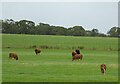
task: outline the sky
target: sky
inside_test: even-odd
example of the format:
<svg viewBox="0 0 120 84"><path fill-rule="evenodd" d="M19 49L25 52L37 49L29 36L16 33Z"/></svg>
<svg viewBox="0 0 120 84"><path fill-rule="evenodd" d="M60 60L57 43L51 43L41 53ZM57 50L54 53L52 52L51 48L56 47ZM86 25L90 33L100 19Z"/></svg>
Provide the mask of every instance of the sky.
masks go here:
<svg viewBox="0 0 120 84"><path fill-rule="evenodd" d="M16 21L23 20L23 19L30 20L36 23L37 24L41 22L42 23L46 23L52 25L58 26L62 26L67 28L72 27L77 25L78 26L84 26L82 27L86 30L92 30L93 28L98 29L100 33L104 33L106 34L112 27L117 26L118 26L118 2L108 2L110 1L104 2L94 2L96 1L90 2L67 2L54 2L56 1L50 2L23 2L25 1L17 2L13 1L9 2L7 1L3 1L2 4L2 10L0 8L0 11L2 11L2 17L3 21L5 19L12 19ZM0 5L1 7L1 2Z"/></svg>

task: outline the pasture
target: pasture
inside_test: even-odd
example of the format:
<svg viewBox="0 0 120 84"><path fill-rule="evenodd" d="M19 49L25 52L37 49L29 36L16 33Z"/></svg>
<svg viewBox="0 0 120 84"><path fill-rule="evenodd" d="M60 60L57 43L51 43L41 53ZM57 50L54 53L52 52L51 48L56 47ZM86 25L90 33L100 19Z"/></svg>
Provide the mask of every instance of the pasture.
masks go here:
<svg viewBox="0 0 120 84"><path fill-rule="evenodd" d="M118 82L118 40L117 38L101 37L83 37L63 36L55 36L49 35L51 36L45 35L36 35L10 34L3 34L2 37L2 81L5 82ZM84 56L82 62L81 60L77 61L72 61L72 57L71 52L75 50L76 48L81 50L81 52ZM19 59L18 61L14 60L10 60L8 57L9 52L15 52L19 55ZM100 64L104 63L108 66L107 67L106 75L101 74L100 69ZM40 47L42 51L39 55L35 55L34 51L35 47Z"/></svg>

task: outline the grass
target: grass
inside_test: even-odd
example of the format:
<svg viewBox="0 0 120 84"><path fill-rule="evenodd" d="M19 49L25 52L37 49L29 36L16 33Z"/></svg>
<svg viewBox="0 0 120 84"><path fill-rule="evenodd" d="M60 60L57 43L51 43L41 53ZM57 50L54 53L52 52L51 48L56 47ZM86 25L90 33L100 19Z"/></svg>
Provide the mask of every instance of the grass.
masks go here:
<svg viewBox="0 0 120 84"><path fill-rule="evenodd" d="M117 46L118 40L117 38L113 38L87 37L82 37L62 36L50 36L44 35L46 36L40 35L16 35L2 34L3 38L2 43L3 41L2 48L3 46L2 55L2 71L3 69L2 76L3 74L2 81L5 82L117 82L118 80L118 57ZM84 49L81 50L81 52L84 56L83 60L77 61L71 61L71 52L74 50L73 47L77 47L80 46L84 46ZM42 48L42 51L40 55L36 56L34 52L34 48L32 46L35 45L39 47L44 45L49 46L51 46L51 48ZM19 55L19 59L18 61L14 60L9 60L8 57L8 53L11 52L15 52ZM106 75L102 75L100 71L100 64L101 64L104 63L107 65L107 71Z"/></svg>
<svg viewBox="0 0 120 84"><path fill-rule="evenodd" d="M20 48L29 48L33 46L37 46L37 47L41 46L39 47L43 46L44 49L44 46L55 48L72 49L82 47L86 49L96 50L97 49L106 50L104 49L109 50L117 50L118 48L118 39L116 38L111 38L105 37L107 38L97 37L79 37L75 36L77 37L69 36L54 36L50 35L52 36L46 35L18 35L20 34L12 35L8 35L10 34L6 35L4 33L3 38L3 42L6 42L4 43L3 43L3 47L12 47L17 48L15 47Z"/></svg>

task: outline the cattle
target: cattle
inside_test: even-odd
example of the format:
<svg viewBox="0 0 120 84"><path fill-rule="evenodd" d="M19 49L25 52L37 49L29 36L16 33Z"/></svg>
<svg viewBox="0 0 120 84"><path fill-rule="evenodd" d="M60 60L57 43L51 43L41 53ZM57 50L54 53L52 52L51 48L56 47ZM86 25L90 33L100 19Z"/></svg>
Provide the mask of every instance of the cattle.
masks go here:
<svg viewBox="0 0 120 84"><path fill-rule="evenodd" d="M76 55L77 53L76 52L72 52L72 57Z"/></svg>
<svg viewBox="0 0 120 84"><path fill-rule="evenodd" d="M105 76L106 70L106 64L102 64L100 65L101 73L103 73Z"/></svg>
<svg viewBox="0 0 120 84"><path fill-rule="evenodd" d="M38 48L36 48L35 51L36 55L42 51Z"/></svg>
<svg viewBox="0 0 120 84"><path fill-rule="evenodd" d="M82 60L83 56L84 55L78 54L77 54L72 57L72 61L76 60L80 60L78 59Z"/></svg>
<svg viewBox="0 0 120 84"><path fill-rule="evenodd" d="M77 52L72 52L72 61L81 59L82 61L83 55L81 54L77 54Z"/></svg>
<svg viewBox="0 0 120 84"><path fill-rule="evenodd" d="M9 59L13 59L11 58L18 60L18 55L15 53L9 53Z"/></svg>

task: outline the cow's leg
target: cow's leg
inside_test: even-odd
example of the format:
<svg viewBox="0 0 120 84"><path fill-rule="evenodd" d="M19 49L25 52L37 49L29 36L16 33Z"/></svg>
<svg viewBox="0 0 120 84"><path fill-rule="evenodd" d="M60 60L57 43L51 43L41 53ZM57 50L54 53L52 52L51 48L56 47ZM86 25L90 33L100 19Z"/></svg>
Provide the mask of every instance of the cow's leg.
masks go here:
<svg viewBox="0 0 120 84"><path fill-rule="evenodd" d="M74 58L72 58L72 61L74 61Z"/></svg>
<svg viewBox="0 0 120 84"><path fill-rule="evenodd" d="M9 56L9 59L11 59L11 56Z"/></svg>
<svg viewBox="0 0 120 84"><path fill-rule="evenodd" d="M35 52L36 54L37 56L37 52Z"/></svg>
<svg viewBox="0 0 120 84"><path fill-rule="evenodd" d="M105 76L106 71L103 67L103 73Z"/></svg>

